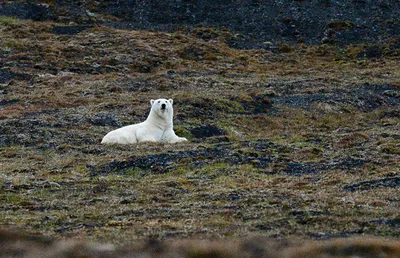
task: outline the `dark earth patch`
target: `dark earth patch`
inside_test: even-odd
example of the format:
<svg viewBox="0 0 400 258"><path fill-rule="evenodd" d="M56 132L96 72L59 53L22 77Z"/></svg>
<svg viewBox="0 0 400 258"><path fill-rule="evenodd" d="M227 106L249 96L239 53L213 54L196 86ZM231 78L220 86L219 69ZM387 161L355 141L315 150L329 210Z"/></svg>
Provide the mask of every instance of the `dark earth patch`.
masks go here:
<svg viewBox="0 0 400 258"><path fill-rule="evenodd" d="M190 130L191 134L196 138L204 138L216 136L226 135L226 132L218 127L214 125L210 124L204 124L204 125L197 127L194 128Z"/></svg>
<svg viewBox="0 0 400 258"><path fill-rule="evenodd" d="M166 77L170 78L174 78L178 76L189 77L199 76L204 77L216 75L216 73L211 71L180 71L170 70L166 72Z"/></svg>
<svg viewBox="0 0 400 258"><path fill-rule="evenodd" d="M340 169L345 171L349 171L360 167L368 161L363 159L349 158L334 160L328 163L290 162L278 159L268 153L273 148L275 152L284 147L266 142L259 141L257 142L247 142L242 145L252 149L245 152L240 150L238 151L233 148L231 143L223 143L215 144L215 148L210 148L198 150L172 152L168 153L152 154L144 156L133 156L124 161L116 160L101 165L91 166L87 166L93 175L103 174L118 174L131 173L133 170L138 169L139 176L146 176L148 173L153 174L167 173L181 166L188 166L200 168L206 165L218 162L223 162L232 165L239 165L248 164L263 171L268 166L276 167L275 171L267 173L272 174L282 173L292 176L298 176L323 172L332 169ZM259 154L260 150L265 154Z"/></svg>
<svg viewBox="0 0 400 258"><path fill-rule="evenodd" d="M319 171L318 166L320 165L316 164L312 164L293 162L289 162L287 165L286 169L283 170L283 173L291 175L313 174L317 173Z"/></svg>
<svg viewBox="0 0 400 258"><path fill-rule="evenodd" d="M361 182L356 184L348 185L343 188L345 189L343 190L352 192L357 191L369 190L377 188L399 188L400 186L400 177L391 177L387 178L373 180L369 180Z"/></svg>
<svg viewBox="0 0 400 258"><path fill-rule="evenodd" d="M140 176L144 176L149 170L153 173L166 173L170 171L175 168L177 163L181 161L188 160L192 160L191 165L195 166L199 164L200 162L205 164L205 160L212 159L217 156L222 157L226 155L225 151L221 149L207 149L209 150L186 151L182 151L170 153L165 153L131 157L126 161L121 161L115 160L105 164L99 167L95 167L91 166L88 167L93 175L115 173L122 174L129 170L133 170L137 168L144 170Z"/></svg>
<svg viewBox="0 0 400 258"><path fill-rule="evenodd" d="M229 46L236 48L271 48L263 42L272 42L278 45L282 42L289 43L299 43L318 44L322 42L337 44L354 44L362 42L378 42L400 34L399 24L400 8L398 1L322 1L318 0L302 1L291 1L287 0L270 3L259 1L246 2L228 1L217 2L210 0L197 2L176 0L165 2L159 2L139 0L129 0L124 2L116 1L108 1L104 3L93 4L89 3L84 4L80 1L55 1L51 6L34 3L14 3L10 1L0 6L0 15L5 15L38 21L50 20L67 23L88 24L99 23L119 28L169 31L173 31L185 29L189 31L199 26L225 28L232 32L230 36L225 39ZM379 52L372 49L363 53L369 58L380 56ZM210 36L204 36L205 40L209 40Z"/></svg>
<svg viewBox="0 0 400 258"><path fill-rule="evenodd" d="M376 45L374 45L369 47L368 47L362 51L357 54L357 58L375 59L380 58L384 55L383 49L380 47Z"/></svg>
<svg viewBox="0 0 400 258"><path fill-rule="evenodd" d="M27 114L26 119L20 120L0 120L0 146L22 145L23 146L35 146L45 144L49 144L55 141L54 139L62 139L62 142L58 141L58 145L65 143L71 143L75 142L79 145L85 142L97 143L96 139L87 138L81 134L79 134L67 129L74 125L80 125L84 126L90 123L109 123L114 124L119 122L113 121L113 117L107 117L87 119L77 115L69 115L65 116L53 111L46 111Z"/></svg>
<svg viewBox="0 0 400 258"><path fill-rule="evenodd" d="M0 69L0 83L7 83L11 81L12 79L19 80L29 80L33 77L31 75L27 74L19 73L15 73L4 69Z"/></svg>
<svg viewBox="0 0 400 258"><path fill-rule="evenodd" d="M342 101L343 99L337 95L332 93L322 94L324 93L320 93L318 94L302 94L286 95L277 97L273 97L272 100L274 104L283 105L285 105L291 107L310 109L314 103L329 103L333 104L339 101Z"/></svg>
<svg viewBox="0 0 400 258"><path fill-rule="evenodd" d="M241 103L245 111L250 113L259 114L266 113L271 110L274 104L272 98L275 94L269 94L265 96L253 96L251 101L246 101L236 100L240 103Z"/></svg>
<svg viewBox="0 0 400 258"><path fill-rule="evenodd" d="M134 78L124 78L120 80L116 81L116 86L114 87L120 87L130 92L145 92L150 90L155 87L156 87L154 83L150 81L140 77L136 77Z"/></svg>
<svg viewBox="0 0 400 258"><path fill-rule="evenodd" d="M87 166L93 175L114 173L121 174L137 169L141 169L140 176L144 176L148 173L157 174L162 173L166 173L180 166L188 166L199 168L208 164L212 164L216 162L224 162L233 165L251 164L260 168L264 167L269 163L273 161L272 157L267 156L261 157L252 153L235 152L232 148L230 143L215 144L215 148L210 148L198 150L186 151L180 151L167 153L153 154L142 156L134 156L125 161L115 160L105 164L97 166Z"/></svg>
<svg viewBox="0 0 400 258"><path fill-rule="evenodd" d="M350 105L355 107L363 111L369 111L384 106L400 106L400 88L388 84L380 85L375 85L365 84L348 90L340 89L335 89L330 92L325 93L303 94L283 93L279 96L271 97L274 104L286 105L291 107L309 109L316 103L338 104L343 106ZM280 89L281 91L285 89Z"/></svg>
<svg viewBox="0 0 400 258"><path fill-rule="evenodd" d="M18 99L14 99L10 100L4 100L0 101L0 107L14 104L18 103L20 100Z"/></svg>
<svg viewBox="0 0 400 258"><path fill-rule="evenodd" d="M213 106L213 101L209 99L192 99L187 102L186 101L186 105L180 107L180 111L178 115L177 113L177 117L181 120L185 120L184 119L189 116L200 117L204 117L211 118L216 115L217 110L217 106L216 108L214 104Z"/></svg>
<svg viewBox="0 0 400 258"><path fill-rule="evenodd" d="M383 118L400 118L400 110L391 110L389 111L385 111L380 118L382 119Z"/></svg>
<svg viewBox="0 0 400 258"><path fill-rule="evenodd" d="M289 175L297 175L297 176L305 174L314 174L332 169L341 169L345 171L349 171L360 167L366 163L367 161L363 159L359 159L348 157L349 158L340 159L332 161L328 163L320 163L322 162L314 163L287 162L287 166L282 172Z"/></svg>
<svg viewBox="0 0 400 258"><path fill-rule="evenodd" d="M52 20L56 17L51 10L44 5L37 4L33 3L9 3L5 2L5 3L0 4L0 15L10 16L22 19L31 19L35 21L39 21Z"/></svg>
<svg viewBox="0 0 400 258"><path fill-rule="evenodd" d="M191 2L171 1L164 3L144 3L144 1L127 1L123 11L115 4L110 4L105 11L113 14L122 19L120 23L110 23L111 26L126 28L135 28L146 29L151 28L161 30L172 30L180 28L191 28L197 25L202 25L207 27L228 28L235 33L226 41L231 47L242 48L262 48L264 41L320 43L322 39L328 35L332 38L334 43L350 44L379 38L378 35L398 35L398 20L394 17L399 16L398 3L392 3L368 1L342 2L313 0L309 1L282 1L266 4L260 1L244 2L225 1L217 3L209 0L198 2ZM395 21L386 23L384 21ZM219 10L224 10L223 14ZM360 15L363 19L359 20Z"/></svg>
<svg viewBox="0 0 400 258"><path fill-rule="evenodd" d="M92 125L99 126L110 126L121 127L121 125L117 120L114 114L97 114L96 115L89 119L89 121Z"/></svg>
<svg viewBox="0 0 400 258"><path fill-rule="evenodd" d="M384 219L379 219L372 221L375 223L382 225L387 225L394 228L399 228L400 226L400 218L388 219L390 218L382 218Z"/></svg>
<svg viewBox="0 0 400 258"><path fill-rule="evenodd" d="M52 31L54 33L60 35L74 35L86 30L91 27L83 26L55 26Z"/></svg>

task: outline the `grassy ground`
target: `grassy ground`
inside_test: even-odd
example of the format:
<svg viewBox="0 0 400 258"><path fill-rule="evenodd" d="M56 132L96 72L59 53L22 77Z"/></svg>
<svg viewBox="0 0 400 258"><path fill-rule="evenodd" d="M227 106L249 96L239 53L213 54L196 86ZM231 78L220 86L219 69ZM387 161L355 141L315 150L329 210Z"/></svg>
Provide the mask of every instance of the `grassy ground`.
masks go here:
<svg viewBox="0 0 400 258"><path fill-rule="evenodd" d="M257 235L278 239L327 239L335 237L368 236L399 238L400 136L399 132L400 76L398 39L381 45L358 45L341 48L329 45L315 46L277 46L268 51L230 49L224 42L227 31L216 31L211 41L205 41L196 37L199 29L190 34L116 30L100 26L73 30L61 24L33 22L0 17L0 186L0 219L2 226L60 239L72 237L121 244L140 239L202 238L217 239ZM149 100L160 97L173 98L175 107L175 128L178 135L187 137L190 142L181 144L143 144L127 146L101 146L98 141L110 130L144 120L150 108Z"/></svg>

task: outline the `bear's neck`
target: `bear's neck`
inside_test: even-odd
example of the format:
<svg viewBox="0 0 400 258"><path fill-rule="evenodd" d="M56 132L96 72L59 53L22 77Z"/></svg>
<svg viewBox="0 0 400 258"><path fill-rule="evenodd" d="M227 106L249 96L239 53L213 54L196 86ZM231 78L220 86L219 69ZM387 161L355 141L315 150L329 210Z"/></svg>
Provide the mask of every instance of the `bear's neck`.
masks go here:
<svg viewBox="0 0 400 258"><path fill-rule="evenodd" d="M158 115L156 111L151 110L150 114L149 115L146 120L151 122L158 126L167 127L173 127L173 117L172 113L170 116L163 117ZM159 119L154 119L154 117L156 117Z"/></svg>

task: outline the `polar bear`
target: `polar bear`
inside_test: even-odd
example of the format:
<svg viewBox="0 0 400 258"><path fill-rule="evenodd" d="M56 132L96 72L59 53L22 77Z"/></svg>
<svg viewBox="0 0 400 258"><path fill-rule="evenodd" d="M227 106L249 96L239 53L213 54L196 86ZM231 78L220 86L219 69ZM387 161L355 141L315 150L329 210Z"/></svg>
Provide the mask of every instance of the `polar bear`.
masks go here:
<svg viewBox="0 0 400 258"><path fill-rule="evenodd" d="M101 142L103 144L113 143L124 144L130 144L142 142L164 142L173 143L187 141L187 139L176 135L173 129L173 99L160 99L154 100L150 100L151 108L149 115L145 121L140 123L123 127L110 132L104 136Z"/></svg>

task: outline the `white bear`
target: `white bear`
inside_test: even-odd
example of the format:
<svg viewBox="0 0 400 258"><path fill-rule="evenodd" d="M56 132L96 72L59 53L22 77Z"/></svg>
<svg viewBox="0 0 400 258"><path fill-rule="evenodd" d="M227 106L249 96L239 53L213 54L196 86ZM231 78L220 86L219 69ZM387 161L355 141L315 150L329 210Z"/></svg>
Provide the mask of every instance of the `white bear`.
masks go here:
<svg viewBox="0 0 400 258"><path fill-rule="evenodd" d="M130 144L142 142L164 142L173 143L187 141L187 139L176 135L173 129L173 99L160 99L154 100L150 100L151 108L149 116L144 122L123 127L110 132L104 136L101 142L103 144L113 143L124 144Z"/></svg>

